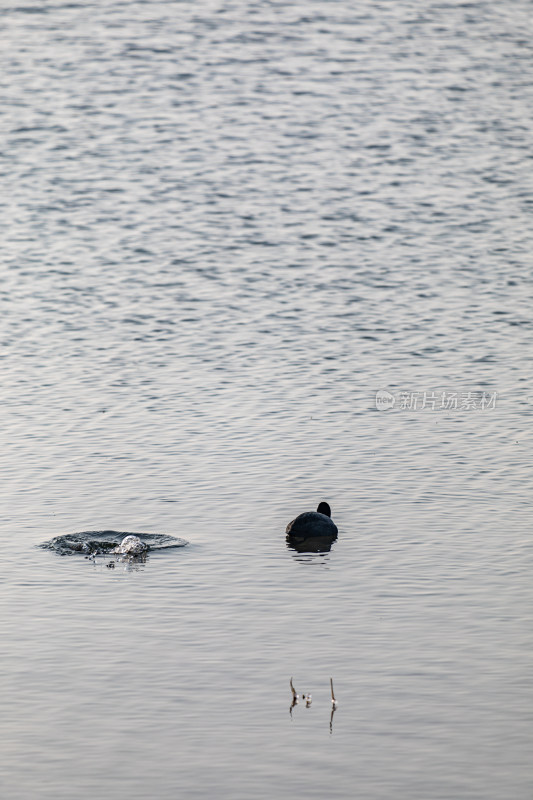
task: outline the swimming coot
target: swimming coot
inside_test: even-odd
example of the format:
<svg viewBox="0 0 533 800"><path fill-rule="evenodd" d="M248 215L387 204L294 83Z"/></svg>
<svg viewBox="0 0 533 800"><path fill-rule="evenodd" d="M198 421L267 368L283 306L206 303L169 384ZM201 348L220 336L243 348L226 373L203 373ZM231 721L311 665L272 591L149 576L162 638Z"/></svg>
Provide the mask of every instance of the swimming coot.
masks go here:
<svg viewBox="0 0 533 800"><path fill-rule="evenodd" d="M288 524L286 531L287 535L307 538L321 536L336 537L338 533L337 527L331 519L331 510L329 504L325 502L321 502L318 507L316 512L305 512L301 514Z"/></svg>

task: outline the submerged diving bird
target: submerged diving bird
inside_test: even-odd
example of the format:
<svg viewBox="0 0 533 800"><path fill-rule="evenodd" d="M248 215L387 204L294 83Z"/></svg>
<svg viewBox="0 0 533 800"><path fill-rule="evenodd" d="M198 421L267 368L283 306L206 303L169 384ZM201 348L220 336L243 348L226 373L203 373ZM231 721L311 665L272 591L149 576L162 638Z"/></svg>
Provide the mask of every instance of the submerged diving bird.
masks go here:
<svg viewBox="0 0 533 800"><path fill-rule="evenodd" d="M320 502L316 512L305 512L299 515L287 525L286 532L288 536L307 537L314 537L323 536L336 537L338 533L337 527L331 518L331 510L328 502Z"/></svg>

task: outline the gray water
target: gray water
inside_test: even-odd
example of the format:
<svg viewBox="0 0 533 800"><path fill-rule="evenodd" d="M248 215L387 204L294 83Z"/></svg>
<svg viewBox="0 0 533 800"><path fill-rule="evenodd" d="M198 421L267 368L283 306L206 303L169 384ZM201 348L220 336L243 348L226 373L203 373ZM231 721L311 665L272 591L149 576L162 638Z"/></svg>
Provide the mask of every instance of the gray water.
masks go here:
<svg viewBox="0 0 533 800"><path fill-rule="evenodd" d="M2 180L1 361L1 727L0 794L10 800L341 798L371 800L530 800L533 790L531 417L532 189L532 16L527 0L463 2L267 2L97 0L90 3L13 0L0 10L0 168ZM176 536L191 543L108 569L105 557L62 556L36 546L58 535L107 529ZM299 553L285 544L286 523L328 499L340 534L329 553ZM298 692L312 692L313 705L291 708L290 677ZM388 391L390 409L376 409L376 391ZM331 720L329 677L333 677L338 706Z"/></svg>

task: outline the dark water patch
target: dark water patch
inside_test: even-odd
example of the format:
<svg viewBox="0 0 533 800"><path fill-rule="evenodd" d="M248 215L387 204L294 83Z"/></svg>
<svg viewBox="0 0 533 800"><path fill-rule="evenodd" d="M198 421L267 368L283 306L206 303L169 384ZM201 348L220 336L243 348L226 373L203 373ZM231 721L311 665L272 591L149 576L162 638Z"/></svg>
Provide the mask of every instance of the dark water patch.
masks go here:
<svg viewBox="0 0 533 800"><path fill-rule="evenodd" d="M38 546L44 549L52 550L61 555L70 555L78 553L84 555L108 554L113 552L126 536L132 535L140 538L148 547L149 551L166 549L185 546L189 543L183 539L164 534L157 534L122 532L110 530L102 531L86 531L58 536Z"/></svg>
<svg viewBox="0 0 533 800"><path fill-rule="evenodd" d="M35 14L43 14L47 13L48 9L38 6L32 6L24 7L22 6L16 7L17 6L6 9L6 12L12 13Z"/></svg>

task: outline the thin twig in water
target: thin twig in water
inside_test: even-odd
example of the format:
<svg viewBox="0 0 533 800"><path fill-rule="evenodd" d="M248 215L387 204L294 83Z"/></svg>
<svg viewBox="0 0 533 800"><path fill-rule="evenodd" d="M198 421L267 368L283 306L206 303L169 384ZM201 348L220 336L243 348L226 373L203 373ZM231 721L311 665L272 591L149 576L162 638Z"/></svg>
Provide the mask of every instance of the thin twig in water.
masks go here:
<svg viewBox="0 0 533 800"><path fill-rule="evenodd" d="M336 708L337 704L337 701L335 697L334 692L332 678L330 677L331 697L331 701L334 707Z"/></svg>
<svg viewBox="0 0 533 800"><path fill-rule="evenodd" d="M293 685L292 676L290 679L290 686L292 693L293 701L297 701L299 699L299 695L296 692Z"/></svg>

